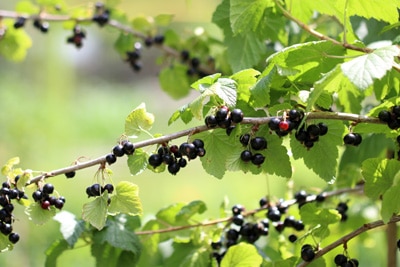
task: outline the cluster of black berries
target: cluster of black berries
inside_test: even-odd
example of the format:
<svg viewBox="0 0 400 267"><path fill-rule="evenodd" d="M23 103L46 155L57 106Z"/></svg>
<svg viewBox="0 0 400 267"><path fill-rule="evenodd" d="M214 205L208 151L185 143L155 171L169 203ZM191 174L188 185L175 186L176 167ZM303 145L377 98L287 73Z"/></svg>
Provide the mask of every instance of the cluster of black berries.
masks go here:
<svg viewBox="0 0 400 267"><path fill-rule="evenodd" d="M362 136L360 134L356 133L349 133L345 135L343 139L344 144L349 145L358 146L362 141Z"/></svg>
<svg viewBox="0 0 400 267"><path fill-rule="evenodd" d="M309 244L304 244L301 248L301 258L306 262L311 262L315 257L315 251L313 247Z"/></svg>
<svg viewBox="0 0 400 267"><path fill-rule="evenodd" d="M187 74L188 76L192 76L196 75L200 78L207 76L208 74L203 71L202 71L200 67L201 63L200 59L197 57L191 57L190 52L185 49L180 52L180 57L183 63L186 63L188 66ZM214 59L210 57L208 61L209 66L214 64Z"/></svg>
<svg viewBox="0 0 400 267"><path fill-rule="evenodd" d="M295 134L296 139L302 143L305 147L309 148L313 147L315 142L319 140L319 137L327 134L328 130L328 129L327 125L321 122L317 124L309 124L306 129L303 125Z"/></svg>
<svg viewBox="0 0 400 267"><path fill-rule="evenodd" d="M190 161L198 157L203 157L207 151L204 148L204 142L199 139L195 139L190 143L186 142L181 144L180 146L174 145L169 146L163 145L158 149L157 153L152 154L149 158L148 162L152 167L156 168L163 164L167 165L168 172L174 175L179 172L180 168L186 167L187 161L184 157L185 155Z"/></svg>
<svg viewBox="0 0 400 267"><path fill-rule="evenodd" d="M284 112L284 115L280 117L272 117L268 124L269 127L271 131L275 131L275 133L279 136L284 136L288 135L291 131L298 128L301 122L304 117L304 112L300 110L293 109L288 112Z"/></svg>
<svg viewBox="0 0 400 267"><path fill-rule="evenodd" d="M353 258L354 259L349 259L343 254L337 254L334 259L334 263L338 266L343 267L357 267L359 266L359 262L358 260Z"/></svg>
<svg viewBox="0 0 400 267"><path fill-rule="evenodd" d="M140 61L141 55L141 45L138 41L134 46L134 49L135 50L126 52L127 58L126 60L130 65L135 72L140 71L142 67L142 65Z"/></svg>
<svg viewBox="0 0 400 267"><path fill-rule="evenodd" d="M343 202L339 202L337 205L336 209L339 213L341 216L341 221L343 222L347 220L348 219L347 210L348 212L348 207L347 203Z"/></svg>
<svg viewBox="0 0 400 267"><path fill-rule="evenodd" d="M15 22L14 21L13 27L16 29L24 27L26 20L26 18L24 17L18 17Z"/></svg>
<svg viewBox="0 0 400 267"><path fill-rule="evenodd" d="M98 2L95 6L95 14L92 18L92 21L96 22L99 26L103 27L104 25L108 23L110 16L110 10L105 8L103 3Z"/></svg>
<svg viewBox="0 0 400 267"><path fill-rule="evenodd" d="M48 22L40 20L41 19L35 19L33 22L33 26L38 29L43 33L47 33L49 29L50 26Z"/></svg>
<svg viewBox="0 0 400 267"><path fill-rule="evenodd" d="M2 187L0 190L0 207L1 205L0 214L0 232L8 237L9 241L14 244L18 242L20 238L19 234L13 232L13 227L12 225L13 221L13 217L12 213L14 209L14 205L11 202L11 200L16 199L27 198L24 193L16 188L11 188L10 182L3 182ZM15 184L17 181L17 177L16 179Z"/></svg>
<svg viewBox="0 0 400 267"><path fill-rule="evenodd" d="M46 210L50 210L50 206L54 206L56 208L61 210L63 207L65 203L65 198L61 196L57 198L57 197L51 195L54 191L54 187L52 184L48 183L44 184L42 188L40 188L32 193L32 197L34 201L39 203L42 209Z"/></svg>
<svg viewBox="0 0 400 267"><path fill-rule="evenodd" d="M235 127L235 125L233 124L240 123L243 119L244 115L242 111L239 109L233 109L231 112L227 106L221 106L214 115L210 115L206 116L205 121L206 126L209 128L214 128L218 126L222 128L226 129L227 134L230 135L230 134Z"/></svg>
<svg viewBox="0 0 400 267"><path fill-rule="evenodd" d="M113 153L108 154L105 159L108 164L110 165L116 162L117 158L117 157L121 157L125 155L131 155L134 153L135 149L134 145L129 141L125 140L113 147L112 152Z"/></svg>
<svg viewBox="0 0 400 267"><path fill-rule="evenodd" d="M396 106L392 106L390 110L383 110L379 112L378 116L381 121L386 122L390 129L399 129L400 127L400 106L398 105L394 105Z"/></svg>
<svg viewBox="0 0 400 267"><path fill-rule="evenodd" d="M73 35L67 38L67 43L69 43L74 44L77 48L81 48L83 44L82 41L86 36L85 32L82 29L79 25L76 25L73 29Z"/></svg>
<svg viewBox="0 0 400 267"><path fill-rule="evenodd" d="M260 153L253 151L258 151L263 150L267 148L267 142L265 138L260 136L253 137L253 139L249 134L245 134L240 136L239 140L241 144L247 148L241 153L240 157L242 161L247 162L252 162L253 164L258 166L265 162L265 156Z"/></svg>

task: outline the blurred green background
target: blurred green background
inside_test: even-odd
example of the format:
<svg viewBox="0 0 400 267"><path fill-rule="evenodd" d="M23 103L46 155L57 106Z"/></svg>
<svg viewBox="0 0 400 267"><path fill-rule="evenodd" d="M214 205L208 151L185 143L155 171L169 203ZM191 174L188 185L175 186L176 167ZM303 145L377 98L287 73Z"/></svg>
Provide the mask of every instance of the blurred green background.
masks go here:
<svg viewBox="0 0 400 267"><path fill-rule="evenodd" d="M124 120L131 110L143 102L147 104L147 110L155 115L156 119L152 133L171 133L187 127L180 122L167 126L168 117L181 106L197 96L195 91L180 101L171 100L159 87L157 77L160 67L155 64L156 57L162 54L157 48L143 49L144 66L142 72L135 74L113 49L113 43L118 36L118 32L110 29L100 29L96 24L86 28L87 36L81 49L66 44L66 38L71 32L63 30L60 24L52 23L48 34L42 34L29 25L26 29L34 41L25 61L16 64L0 58L0 164L4 164L11 157L19 156L21 160L20 168L38 171L48 171L70 165L80 157L91 159L108 153L124 131ZM227 196L231 205L240 203L251 209L257 207L259 198L267 194L287 198L288 186L285 179L272 176L256 176L240 173L229 173L220 181L203 171L198 160L192 162L175 177L167 173L157 174L147 171L138 176L131 176L124 158L111 166L114 182L129 180L139 185L145 220L164 206L177 202L188 202L198 199L204 200L208 207L205 217L214 218L219 217L219 205ZM216 38L222 39L221 33L210 24L212 12L220 1L213 0L197 1L171 0L173 1L154 0L150 1L122 1L120 8L130 16L141 15L175 14L174 25L189 32L199 25L209 27ZM43 266L45 257L44 250L56 239L61 237L58 223L52 220L43 226L36 226L28 220L21 207L17 207L14 229L21 234L21 239L12 252L0 254L0 266ZM54 184L57 191L67 199L65 209L80 217L82 204L87 201L85 188L94 182L97 167L77 172L76 178L68 180L63 176L51 178L50 182ZM59 266L95 266L87 246L64 254L59 261ZM302 188L324 188L325 183L300 164L295 164L295 190ZM0 9L13 10L15 1L1 1ZM67 5L79 5L86 1L71 1ZM190 126L202 124L194 121Z"/></svg>

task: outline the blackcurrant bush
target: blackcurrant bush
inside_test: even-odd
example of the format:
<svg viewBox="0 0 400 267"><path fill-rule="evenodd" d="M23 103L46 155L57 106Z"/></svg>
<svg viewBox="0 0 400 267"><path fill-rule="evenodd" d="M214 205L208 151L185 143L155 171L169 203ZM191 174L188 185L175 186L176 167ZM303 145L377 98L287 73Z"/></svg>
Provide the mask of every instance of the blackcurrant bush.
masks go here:
<svg viewBox="0 0 400 267"><path fill-rule="evenodd" d="M314 250L311 245L307 244L306 244L302 246L301 251L301 257L304 261L309 262L313 260L315 256L315 254Z"/></svg>
<svg viewBox="0 0 400 267"><path fill-rule="evenodd" d="M213 115L208 115L210 116L206 116L205 121L206 126L209 128L215 128L218 124L218 122L215 116Z"/></svg>
<svg viewBox="0 0 400 267"><path fill-rule="evenodd" d="M75 176L76 172L74 171L70 171L72 172L65 173L65 176L68 178L73 178Z"/></svg>
<svg viewBox="0 0 400 267"><path fill-rule="evenodd" d="M242 213L245 209L242 205L238 204L235 205L231 208L232 212L233 215L237 215Z"/></svg>
<svg viewBox="0 0 400 267"><path fill-rule="evenodd" d="M340 266L347 262L347 257L345 255L341 254L337 254L334 259L334 263L339 266Z"/></svg>
<svg viewBox="0 0 400 267"><path fill-rule="evenodd" d="M255 150L259 150L266 149L267 147L267 142L265 138L263 137L256 137L250 140L250 142L251 148Z"/></svg>
<svg viewBox="0 0 400 267"><path fill-rule="evenodd" d="M262 165L260 164L264 163L265 159L265 156L261 155L263 154L257 153L255 154L254 154L251 160L251 162L255 165Z"/></svg>
<svg viewBox="0 0 400 267"><path fill-rule="evenodd" d="M295 243L293 242L297 241L297 236L293 234L292 234L288 236L288 239L291 243Z"/></svg>
<svg viewBox="0 0 400 267"><path fill-rule="evenodd" d="M10 233L8 236L9 241L14 244L15 244L19 241L20 237L18 233Z"/></svg>
<svg viewBox="0 0 400 267"><path fill-rule="evenodd" d="M123 150L126 155L132 155L134 153L135 149L134 145L129 141L127 141L123 143Z"/></svg>
<svg viewBox="0 0 400 267"><path fill-rule="evenodd" d="M106 155L105 159L108 164L110 165L116 162L117 159L115 155L113 154L109 154L107 155Z"/></svg>
<svg viewBox="0 0 400 267"><path fill-rule="evenodd" d="M389 123L387 122L390 122L391 118L391 116L390 112L386 110L383 110L379 112L378 117L381 121L385 122Z"/></svg>
<svg viewBox="0 0 400 267"><path fill-rule="evenodd" d="M250 134L246 134L248 133L245 134L240 136L239 140L240 142L243 146L247 146L249 144L250 138Z"/></svg>
<svg viewBox="0 0 400 267"><path fill-rule="evenodd" d="M240 123L243 119L244 115L242 111L239 109L236 109L232 110L230 114L230 119L231 117L232 122L236 123Z"/></svg>
<svg viewBox="0 0 400 267"><path fill-rule="evenodd" d="M251 161L253 156L251 152L248 150L244 150L241 154L240 158L241 158L242 161L247 162Z"/></svg>
<svg viewBox="0 0 400 267"><path fill-rule="evenodd" d="M42 189L43 193L46 194L52 194L54 191L54 186L52 184L48 183L44 185Z"/></svg>

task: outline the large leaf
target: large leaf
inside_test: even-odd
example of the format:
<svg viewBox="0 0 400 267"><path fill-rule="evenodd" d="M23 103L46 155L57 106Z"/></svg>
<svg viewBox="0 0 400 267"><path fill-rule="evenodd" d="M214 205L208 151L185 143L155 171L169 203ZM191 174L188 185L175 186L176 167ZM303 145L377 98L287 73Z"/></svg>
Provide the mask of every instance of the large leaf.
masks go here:
<svg viewBox="0 0 400 267"><path fill-rule="evenodd" d="M144 171L147 167L148 161L148 154L140 148L137 148L133 154L128 156L128 158L127 163L131 174L134 175L138 175Z"/></svg>
<svg viewBox="0 0 400 267"><path fill-rule="evenodd" d="M12 61L19 62L25 59L28 50L32 45L31 39L24 29L14 29L13 22L9 20L5 20L5 22L7 29L5 33L1 38L0 43L0 55L7 59Z"/></svg>
<svg viewBox="0 0 400 267"><path fill-rule="evenodd" d="M107 208L108 194L106 190L103 194L92 201L84 204L83 206L82 213L82 219L88 222L97 229L100 230L105 226L107 213Z"/></svg>
<svg viewBox="0 0 400 267"><path fill-rule="evenodd" d="M189 93L190 89L190 85L189 80L187 74L187 66L181 65L182 64L177 64L172 67L166 68L160 71L159 78L161 88L173 98L176 99L181 98L185 96Z"/></svg>
<svg viewBox="0 0 400 267"><path fill-rule="evenodd" d="M125 121L125 133L126 135L135 137L139 135L143 130L147 131L150 130L154 122L154 115L146 111L146 105L142 102L138 107L133 110L127 117Z"/></svg>
<svg viewBox="0 0 400 267"><path fill-rule="evenodd" d="M143 212L142 205L138 193L139 189L137 185L134 184L127 181L122 181L117 184L115 189L115 193L111 197L111 201L110 205L108 209L108 213L112 214L125 213L131 215L141 215Z"/></svg>
<svg viewBox="0 0 400 267"><path fill-rule="evenodd" d="M341 216L336 209L331 209L323 208L314 203L309 203L302 206L300 210L301 219L303 222L316 230L315 233L321 237L325 237L326 234L329 233L328 225L336 223L341 220Z"/></svg>
<svg viewBox="0 0 400 267"><path fill-rule="evenodd" d="M365 90L374 83L374 79L380 79L391 69L393 64L395 63L394 58L399 55L400 49L396 46L390 46L388 47L380 48L366 55L360 56L352 60L342 64L341 68L345 76L355 85L360 89Z"/></svg>
<svg viewBox="0 0 400 267"><path fill-rule="evenodd" d="M266 8L272 4L272 1L259 0L253 1L255 0L230 0L230 17L231 27L234 34L246 32L246 33L250 30L255 31L259 26L262 21L263 15Z"/></svg>
<svg viewBox="0 0 400 267"><path fill-rule="evenodd" d="M250 244L244 243L239 243L239 244L229 247L221 262L221 267L241 267L256 266L260 266L262 262L262 258L259 254L255 246Z"/></svg>
<svg viewBox="0 0 400 267"><path fill-rule="evenodd" d="M196 214L200 214L204 213L207 209L206 205L203 201L199 200L195 200L182 207L180 211L176 214L176 219L177 221L181 221L187 223L187 222L192 216Z"/></svg>
<svg viewBox="0 0 400 267"><path fill-rule="evenodd" d="M69 212L65 211L62 211L52 218L60 223L60 231L63 236L69 247L73 247L82 233L85 231L85 225L84 221L80 221L76 220L75 215Z"/></svg>
<svg viewBox="0 0 400 267"><path fill-rule="evenodd" d="M29 219L33 221L36 224L40 225L45 223L52 218L53 218L56 213L56 211L55 207L51 206L50 205L49 209L44 209L42 208L40 203L34 202L29 206L25 209L25 213L29 216Z"/></svg>
<svg viewBox="0 0 400 267"><path fill-rule="evenodd" d="M381 211L382 219L386 222L388 222L392 216L400 213L400 182L399 184L400 176L400 172L398 172L395 178L395 185L391 187L384 193L382 203L382 207Z"/></svg>
<svg viewBox="0 0 400 267"><path fill-rule="evenodd" d="M45 251L46 256L45 267L52 267L57 266L57 260L59 256L67 250L69 249L69 246L66 240L56 240L56 241L52 243L50 247Z"/></svg>
<svg viewBox="0 0 400 267"><path fill-rule="evenodd" d="M217 96L221 98L227 106L235 106L236 104L237 95L236 90L236 83L234 80L227 78L219 78L210 88L210 90L214 92Z"/></svg>

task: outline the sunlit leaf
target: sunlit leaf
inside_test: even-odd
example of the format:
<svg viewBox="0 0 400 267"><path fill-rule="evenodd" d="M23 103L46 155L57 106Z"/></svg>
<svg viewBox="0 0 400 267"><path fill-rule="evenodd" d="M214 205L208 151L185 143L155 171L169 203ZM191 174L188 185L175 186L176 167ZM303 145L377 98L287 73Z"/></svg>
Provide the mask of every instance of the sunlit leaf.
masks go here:
<svg viewBox="0 0 400 267"><path fill-rule="evenodd" d="M146 111L146 105L142 102L138 107L133 110L127 117L125 121L125 134L129 136L137 136L144 130L148 131L149 130L150 130L154 122L154 115Z"/></svg>
<svg viewBox="0 0 400 267"><path fill-rule="evenodd" d="M111 197L111 202L108 211L111 214L125 213L131 215L141 215L143 212L142 205L138 194L139 190L138 186L130 182L124 181L120 181L117 185L115 189L115 193Z"/></svg>

